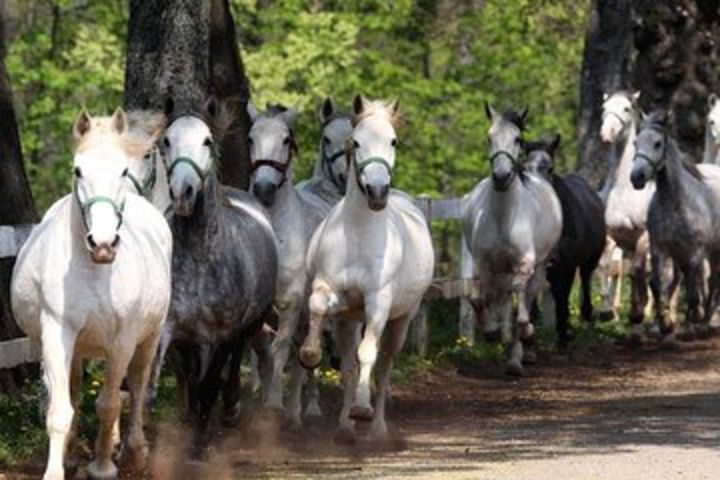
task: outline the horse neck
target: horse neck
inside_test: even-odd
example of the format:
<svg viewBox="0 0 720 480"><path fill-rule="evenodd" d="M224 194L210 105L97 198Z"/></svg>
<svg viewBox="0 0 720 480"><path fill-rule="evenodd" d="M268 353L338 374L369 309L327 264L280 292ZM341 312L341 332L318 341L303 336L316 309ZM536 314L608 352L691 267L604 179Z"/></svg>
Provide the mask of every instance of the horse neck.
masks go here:
<svg viewBox="0 0 720 480"><path fill-rule="evenodd" d="M274 224L279 217L290 210L290 205L299 201L299 196L293 184L292 166L287 170L287 176L285 181L281 187L276 192L273 204L268 210L272 218Z"/></svg>
<svg viewBox="0 0 720 480"><path fill-rule="evenodd" d="M223 225L219 218L223 209L221 194L219 188L219 181L212 171L207 177L203 192L197 199L192 213L186 218L175 214L172 222L176 242L190 246L196 243L203 245L211 244L216 237L222 231Z"/></svg>
<svg viewBox="0 0 720 480"><path fill-rule="evenodd" d="M718 157L720 153L720 149L712 134L710 126L706 121L705 134L705 145L703 159L703 163L710 164L720 164Z"/></svg>
<svg viewBox="0 0 720 480"><path fill-rule="evenodd" d="M682 201L683 197L697 194L695 185L694 178L686 169L682 162L681 156L674 141L668 140L665 162L665 167L656 174L656 186L660 202L671 207L677 207Z"/></svg>
<svg viewBox="0 0 720 480"><path fill-rule="evenodd" d="M612 158L613 169L610 189L633 189L630 179L630 174L632 169L635 152L634 142L636 137L636 124L634 120L630 124L625 138L620 140L613 145Z"/></svg>
<svg viewBox="0 0 720 480"><path fill-rule="evenodd" d="M504 225L511 221L515 214L517 207L521 203L521 198L524 193L525 187L519 173L516 175L511 184L506 191L498 191L491 187L490 196L490 208L499 224Z"/></svg>

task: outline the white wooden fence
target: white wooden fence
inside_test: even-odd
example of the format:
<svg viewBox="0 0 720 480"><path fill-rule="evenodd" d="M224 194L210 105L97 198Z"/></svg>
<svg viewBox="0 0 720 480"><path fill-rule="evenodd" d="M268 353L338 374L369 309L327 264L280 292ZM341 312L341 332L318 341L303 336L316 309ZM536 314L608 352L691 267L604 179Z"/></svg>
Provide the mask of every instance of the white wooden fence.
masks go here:
<svg viewBox="0 0 720 480"><path fill-rule="evenodd" d="M425 296L425 304L418 316L413 322L412 333L412 344L416 352L422 355L427 354L428 340L428 319L427 302L440 298L449 299L460 298L460 334L473 343L476 318L474 311L467 299L476 294L472 280L472 261L463 241L461 238L461 278L435 278L431 287ZM22 364L38 361L40 357L39 347L26 338L19 338L0 343L0 369L12 368ZM431 199L427 197L418 197L415 202L429 221L438 220L456 220L461 218L462 214L461 198ZM34 225L0 226L0 258L14 257L30 233Z"/></svg>

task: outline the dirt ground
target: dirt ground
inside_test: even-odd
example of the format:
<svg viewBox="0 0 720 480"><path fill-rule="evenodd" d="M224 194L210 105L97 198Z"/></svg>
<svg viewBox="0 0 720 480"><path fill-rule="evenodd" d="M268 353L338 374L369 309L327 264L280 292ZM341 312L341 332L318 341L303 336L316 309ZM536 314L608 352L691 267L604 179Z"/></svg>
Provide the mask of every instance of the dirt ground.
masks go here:
<svg viewBox="0 0 720 480"><path fill-rule="evenodd" d="M575 480L596 479L716 479L720 474L720 339L684 345L673 352L656 348L607 347L577 356L541 355L538 364L529 368L524 379L507 378L499 367L492 365L428 373L406 385L395 388L387 416L394 433L394 440L378 447L362 437L355 446L337 446L333 441L334 417L325 425L315 425L291 434L277 428L268 420L247 419L236 429L219 431L207 462L188 462L179 454L188 436L173 427L161 427L156 438L152 466L156 478L209 479L243 478L414 479L551 479ZM337 391L325 396L325 409L335 416L339 407Z"/></svg>

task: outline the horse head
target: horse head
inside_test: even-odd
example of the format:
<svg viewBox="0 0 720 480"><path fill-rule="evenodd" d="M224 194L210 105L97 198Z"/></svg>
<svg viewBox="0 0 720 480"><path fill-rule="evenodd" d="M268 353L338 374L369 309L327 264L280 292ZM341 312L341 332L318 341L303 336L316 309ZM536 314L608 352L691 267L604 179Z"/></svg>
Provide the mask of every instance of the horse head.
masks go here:
<svg viewBox="0 0 720 480"><path fill-rule="evenodd" d="M523 144L522 134L525 129L525 125L528 113L527 106L520 111L507 110L500 114L495 111L487 102L485 108L487 118L492 122L488 134L488 144L492 173L492 179L494 190L503 192L508 189L517 175L524 169L520 159Z"/></svg>

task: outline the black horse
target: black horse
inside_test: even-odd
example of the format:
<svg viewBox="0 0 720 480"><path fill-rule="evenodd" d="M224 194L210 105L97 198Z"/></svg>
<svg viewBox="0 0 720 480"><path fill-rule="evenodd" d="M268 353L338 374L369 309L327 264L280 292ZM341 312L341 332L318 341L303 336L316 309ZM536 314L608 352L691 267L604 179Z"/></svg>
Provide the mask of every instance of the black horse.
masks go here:
<svg viewBox="0 0 720 480"><path fill-rule="evenodd" d="M561 177L554 173L554 158L555 152L560 143L560 136L556 135L550 140L542 140L525 143L526 159L525 165L527 169L545 177L553 186L561 204L563 216L563 226L560 240L549 262L547 276L556 303L556 329L558 337L558 347L562 350L566 349L571 336L568 327L569 312L568 303L569 297L576 272L579 268L582 288L581 315L584 320L591 321L593 316L591 293L592 274L596 267L605 247L606 227L604 216L604 206L599 196L583 178L575 174L569 174Z"/></svg>

